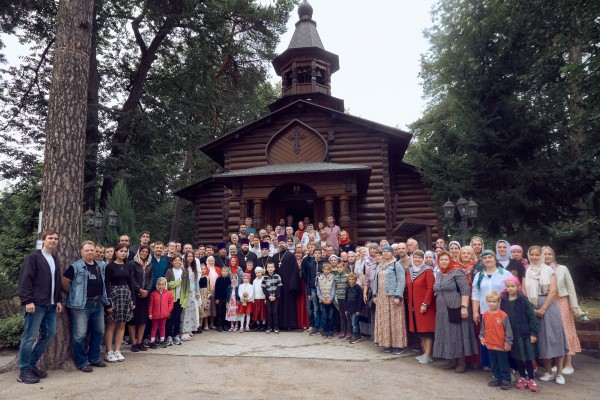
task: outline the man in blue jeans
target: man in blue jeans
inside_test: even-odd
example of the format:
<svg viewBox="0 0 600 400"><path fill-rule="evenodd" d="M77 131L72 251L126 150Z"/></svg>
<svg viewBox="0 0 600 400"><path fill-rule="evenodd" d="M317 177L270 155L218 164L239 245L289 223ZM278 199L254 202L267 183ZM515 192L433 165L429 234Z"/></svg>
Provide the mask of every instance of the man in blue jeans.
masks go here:
<svg viewBox="0 0 600 400"><path fill-rule="evenodd" d="M82 259L75 261L64 273L62 279L62 290L68 294L66 305L71 311L72 323L72 347L74 359L77 368L84 372L93 372L92 366L99 367L107 366L100 358L101 343L104 335L104 305L110 313L110 302L107 297L104 282L105 278L104 271L104 266L100 266L94 259L95 244L86 240L81 247ZM87 355L85 349L88 332L89 330L89 349Z"/></svg>
<svg viewBox="0 0 600 400"><path fill-rule="evenodd" d="M62 297L60 291L60 268L58 259L52 254L58 243L58 233L52 230L42 233L42 250L29 254L23 262L19 276L19 295L21 304L24 308L24 330L21 340L19 355L19 372L18 381L29 384L38 383L41 378L46 378L47 374L36 367L38 361L56 332L56 313L62 311Z"/></svg>

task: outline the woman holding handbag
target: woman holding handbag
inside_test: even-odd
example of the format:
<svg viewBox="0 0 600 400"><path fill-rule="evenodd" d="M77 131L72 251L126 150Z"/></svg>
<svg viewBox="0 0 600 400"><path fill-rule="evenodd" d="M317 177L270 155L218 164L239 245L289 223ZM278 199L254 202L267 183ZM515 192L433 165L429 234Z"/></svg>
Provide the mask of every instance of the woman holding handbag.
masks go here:
<svg viewBox="0 0 600 400"><path fill-rule="evenodd" d="M432 357L450 360L441 368L448 369L454 369L458 374L466 371L465 356L477 354L477 345L472 318L470 318L469 305L470 288L466 275L459 269L454 269L450 266L451 260L451 253L444 251L438 255L438 265L439 269L433 289L436 295L436 305L435 338Z"/></svg>

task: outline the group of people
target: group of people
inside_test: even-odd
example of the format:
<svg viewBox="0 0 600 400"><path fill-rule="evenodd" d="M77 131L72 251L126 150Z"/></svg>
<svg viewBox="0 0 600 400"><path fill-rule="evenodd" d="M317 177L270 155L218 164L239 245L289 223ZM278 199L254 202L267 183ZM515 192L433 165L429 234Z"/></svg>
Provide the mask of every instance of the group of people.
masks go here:
<svg viewBox="0 0 600 400"><path fill-rule="evenodd" d="M58 233L50 230L42 235L43 249L26 257L19 276L21 302L25 309L25 326L19 356L19 382L35 383L47 375L35 365L55 331L56 312L62 312L62 288L71 317L74 362L84 373L125 359L121 351L127 329L132 352L180 344L207 329L232 332L295 330L301 328L313 336L336 337L354 344L368 337L386 352L402 355L411 338L421 343L417 361L425 365L437 359L448 360L443 367L463 374L469 367L491 369L494 378L488 385L511 389L511 369L519 373L517 388L538 391L533 372L538 359L547 371L539 379L564 384L565 376L574 372L570 356L581 351L573 320L580 313L573 283L567 267L557 264L551 247L530 246L526 258L522 248L499 239L493 250L486 250L482 239L474 236L469 246L438 240L432 250L422 251L415 239L390 244L387 240L355 246L348 232L339 228L331 216L315 227L306 219L295 224L290 216L277 226L256 230L250 217L222 244L193 246L189 244L150 242L150 232L141 232L139 245L132 245L128 235L122 235L117 246L105 248L88 241L81 245L81 259L71 264L61 276L58 260L52 253L58 242ZM101 358L102 341L106 348L104 362Z"/></svg>

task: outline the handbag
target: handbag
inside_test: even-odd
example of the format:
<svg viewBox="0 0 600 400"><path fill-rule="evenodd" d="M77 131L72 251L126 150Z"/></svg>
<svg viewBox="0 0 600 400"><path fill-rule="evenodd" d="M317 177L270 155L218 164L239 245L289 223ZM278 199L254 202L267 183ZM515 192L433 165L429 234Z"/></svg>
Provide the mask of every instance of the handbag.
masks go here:
<svg viewBox="0 0 600 400"><path fill-rule="evenodd" d="M448 307L443 291L441 291L443 301L445 303L448 315L448 319L450 323L459 324L463 322L463 320L461 314L461 307L454 308ZM455 282L457 286L457 290L458 288L458 284ZM457 292L459 292L458 289Z"/></svg>

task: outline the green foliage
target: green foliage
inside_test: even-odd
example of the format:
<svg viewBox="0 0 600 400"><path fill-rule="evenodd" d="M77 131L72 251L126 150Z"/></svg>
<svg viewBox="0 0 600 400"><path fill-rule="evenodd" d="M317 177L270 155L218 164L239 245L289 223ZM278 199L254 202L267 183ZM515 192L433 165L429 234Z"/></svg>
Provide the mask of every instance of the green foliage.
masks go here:
<svg viewBox="0 0 600 400"><path fill-rule="evenodd" d="M429 104L424 116L410 126L415 134L409 159L421 168L426 181L431 184L435 199L441 204L448 198L471 197L480 204L478 226L487 236L513 238L526 245L540 243L556 244L557 254L562 254L575 270L583 268L585 255L598 239L598 230L592 229L600 211L598 197L600 142L596 139L600 124L598 101L592 101L600 93L600 76L597 72L600 37L597 21L600 10L600 3L578 0L556 2L507 0L502 2L474 0L440 0L434 12L434 26L426 33L431 45L429 52L423 56L421 74ZM597 261L585 258L596 269L600 268Z"/></svg>
<svg viewBox="0 0 600 400"><path fill-rule="evenodd" d="M114 189L109 195L107 199L106 207L102 212L104 217L103 222L103 228L107 235L105 242L108 245L114 245L118 244L119 235L128 234L133 241L137 236L135 225L135 213L132 204L132 200L128 190L127 186L123 181L119 181L116 185ZM115 229L108 228L108 215L111 211L115 211L118 215L117 228Z"/></svg>
<svg viewBox="0 0 600 400"><path fill-rule="evenodd" d="M11 348L18 348L20 344L21 337L23 333L24 325L24 318L22 314L20 314L4 319L0 320L0 349Z"/></svg>
<svg viewBox="0 0 600 400"><path fill-rule="evenodd" d="M0 288L0 299L10 299L17 295L17 279L21 263L26 255L34 249L37 237L37 225L41 192L41 170L38 168L35 176L29 177L11 188L0 194L0 243Z"/></svg>

